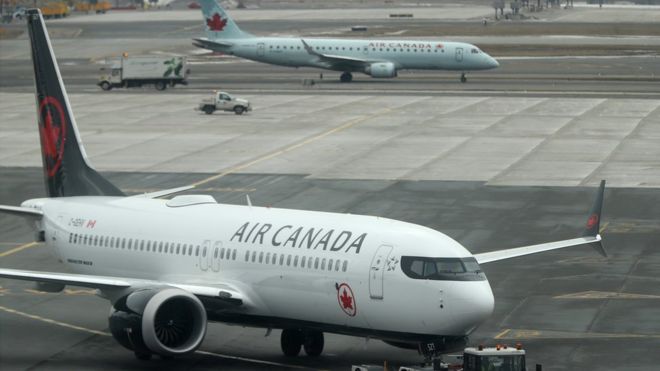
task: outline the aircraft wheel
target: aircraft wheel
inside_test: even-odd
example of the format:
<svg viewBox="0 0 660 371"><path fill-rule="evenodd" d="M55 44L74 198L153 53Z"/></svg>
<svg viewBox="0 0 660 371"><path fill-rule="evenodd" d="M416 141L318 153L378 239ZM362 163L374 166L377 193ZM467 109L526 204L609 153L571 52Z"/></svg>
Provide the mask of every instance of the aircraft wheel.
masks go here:
<svg viewBox="0 0 660 371"><path fill-rule="evenodd" d="M284 355L288 357L293 357L297 356L300 352L304 339L303 333L298 329L283 329L281 335L281 348Z"/></svg>
<svg viewBox="0 0 660 371"><path fill-rule="evenodd" d="M467 79L465 73L462 73L460 80L462 83L466 83L467 81Z"/></svg>
<svg viewBox="0 0 660 371"><path fill-rule="evenodd" d="M340 79L341 82L346 83L351 82L353 77L351 73L349 72L345 72L341 74Z"/></svg>
<svg viewBox="0 0 660 371"><path fill-rule="evenodd" d="M322 353L324 345L324 337L323 332L314 330L310 330L305 333L305 337L303 345L305 352L308 356L314 357L318 356Z"/></svg>

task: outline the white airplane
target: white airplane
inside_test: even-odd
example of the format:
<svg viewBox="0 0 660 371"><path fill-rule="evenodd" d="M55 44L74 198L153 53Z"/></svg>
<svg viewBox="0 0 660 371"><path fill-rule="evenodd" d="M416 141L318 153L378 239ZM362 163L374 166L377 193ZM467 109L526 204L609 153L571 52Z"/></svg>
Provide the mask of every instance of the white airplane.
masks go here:
<svg viewBox="0 0 660 371"><path fill-rule="evenodd" d="M205 23L206 37L193 39L195 46L260 62L291 67L313 67L342 72L340 82L351 82L353 72L361 72L376 78L395 78L398 70L446 70L461 71L461 82L467 82L466 71L494 69L500 65L496 60L472 44L456 42L420 40L384 40L277 37L257 37L242 31L219 4L216 0L200 0Z"/></svg>
<svg viewBox="0 0 660 371"><path fill-rule="evenodd" d="M27 200L19 206L0 206L0 211L27 219L36 230L38 238L72 273L42 272L0 268L0 277L33 281L41 291L59 292L67 285L93 288L113 305L108 325L115 339L142 360L154 355L175 356L195 351L204 339L208 321L281 330L281 345L284 355L297 356L303 347L309 357L322 354L325 332L379 339L396 346L440 352L463 347L469 334L492 314L494 303L492 290L480 264L571 246L590 244L604 254L598 233L604 186L602 182L583 235L573 239L478 254L473 254L445 234L422 226L379 217L259 207L219 204L210 195L179 195L167 200L158 198L192 188L184 187L128 197L93 169L87 158L40 11L32 8L27 14L35 76L37 112L47 197Z"/></svg>

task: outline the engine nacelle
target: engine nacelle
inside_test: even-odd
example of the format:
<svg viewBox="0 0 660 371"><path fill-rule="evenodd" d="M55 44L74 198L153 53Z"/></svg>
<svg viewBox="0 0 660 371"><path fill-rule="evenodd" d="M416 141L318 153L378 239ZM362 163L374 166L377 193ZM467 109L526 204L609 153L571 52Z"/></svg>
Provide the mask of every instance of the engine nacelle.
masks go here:
<svg viewBox="0 0 660 371"><path fill-rule="evenodd" d="M397 72L396 67L394 63L388 62L379 62L377 63L373 63L365 68L365 73L375 78L392 78L397 76Z"/></svg>
<svg viewBox="0 0 660 371"><path fill-rule="evenodd" d="M150 288L137 290L116 301L109 319L109 325L112 335L120 344L129 349L141 354L152 353L168 356L182 355L196 350L204 339L207 327L207 318L206 311L200 300L192 294L181 289L164 287L166 288Z"/></svg>

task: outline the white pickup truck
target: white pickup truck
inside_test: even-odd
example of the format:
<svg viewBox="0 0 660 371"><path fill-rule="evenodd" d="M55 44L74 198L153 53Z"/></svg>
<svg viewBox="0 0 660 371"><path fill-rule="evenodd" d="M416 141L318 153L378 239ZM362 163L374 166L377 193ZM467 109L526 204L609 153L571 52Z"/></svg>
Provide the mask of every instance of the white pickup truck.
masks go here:
<svg viewBox="0 0 660 371"><path fill-rule="evenodd" d="M218 91L214 93L213 98L205 99L198 105L197 110L209 114L213 114L216 110L223 111L234 112L235 114L240 115L251 110L252 109L248 100L234 97L225 92Z"/></svg>

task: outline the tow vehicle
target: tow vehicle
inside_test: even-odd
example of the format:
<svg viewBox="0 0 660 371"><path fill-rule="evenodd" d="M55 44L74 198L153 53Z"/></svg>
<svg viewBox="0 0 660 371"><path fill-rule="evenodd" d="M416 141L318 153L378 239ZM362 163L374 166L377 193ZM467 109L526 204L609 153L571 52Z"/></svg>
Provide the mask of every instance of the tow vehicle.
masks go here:
<svg viewBox="0 0 660 371"><path fill-rule="evenodd" d="M215 91L212 98L202 100L202 101L195 110L201 111L209 115L219 110L222 111L233 112L238 115L251 111L251 107L250 102L244 99L234 97L226 92L220 91Z"/></svg>
<svg viewBox="0 0 660 371"><path fill-rule="evenodd" d="M439 358L433 359L431 362L421 366L402 366L397 371L445 371L449 370L456 371L526 371L526 354L521 344L517 344L514 348L499 344L494 347L484 347L482 344L477 347L466 347L462 355L446 355L443 357L450 362L444 362ZM353 365L350 371L384 371L389 370L386 365Z"/></svg>

